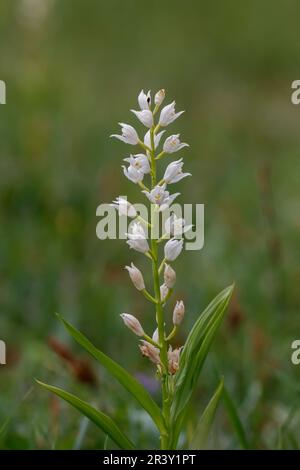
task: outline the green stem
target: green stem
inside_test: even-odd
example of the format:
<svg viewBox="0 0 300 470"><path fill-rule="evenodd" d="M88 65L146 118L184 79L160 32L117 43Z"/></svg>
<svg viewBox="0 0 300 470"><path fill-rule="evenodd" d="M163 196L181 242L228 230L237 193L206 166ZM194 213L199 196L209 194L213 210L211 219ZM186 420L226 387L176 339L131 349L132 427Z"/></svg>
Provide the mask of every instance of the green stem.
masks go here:
<svg viewBox="0 0 300 470"><path fill-rule="evenodd" d="M145 334L144 334L143 338L148 342L157 348L160 348L160 345L155 342L149 335Z"/></svg>
<svg viewBox="0 0 300 470"><path fill-rule="evenodd" d="M159 125L158 123L154 129L154 134L155 134L159 131L160 127L160 123ZM154 148L153 146L152 149Z"/></svg>
<svg viewBox="0 0 300 470"><path fill-rule="evenodd" d="M167 338L166 339L167 343L168 342L176 335L177 331L177 327L175 324L171 332Z"/></svg>
<svg viewBox="0 0 300 470"><path fill-rule="evenodd" d="M168 292L162 304L164 306L171 296L173 292L173 289L171 288L169 288Z"/></svg>
<svg viewBox="0 0 300 470"><path fill-rule="evenodd" d="M146 289L142 289L142 291L141 291L145 297L146 298L150 301L156 304L156 300Z"/></svg>
<svg viewBox="0 0 300 470"><path fill-rule="evenodd" d="M157 240L157 243L160 243L168 238L170 238L170 235L167 233L165 233L162 237Z"/></svg>
<svg viewBox="0 0 300 470"><path fill-rule="evenodd" d="M155 105L155 107L153 111L153 116L156 114L159 109L160 106L159 105Z"/></svg>
<svg viewBox="0 0 300 470"><path fill-rule="evenodd" d="M140 140L139 140L138 144L139 142L139 144L143 149L144 150L148 152L151 152L151 149L147 146Z"/></svg>
<svg viewBox="0 0 300 470"><path fill-rule="evenodd" d="M147 191L148 192L149 192L149 188L143 183L142 182L138 182L139 185L142 189Z"/></svg>
<svg viewBox="0 0 300 470"><path fill-rule="evenodd" d="M162 271L165 263L166 262L166 258L164 258L161 263L159 267L159 273L160 275Z"/></svg>
<svg viewBox="0 0 300 470"><path fill-rule="evenodd" d="M150 189L153 189L156 184L156 168L155 153L154 134L154 128L152 127L150 131L150 140L152 149L151 152L151 182L152 188Z"/></svg>
<svg viewBox="0 0 300 470"><path fill-rule="evenodd" d="M155 260L153 257L152 264L153 276L155 297L157 302L156 305L156 320L158 328L159 343L161 347L160 350L160 357L162 365L162 372L161 376L162 386L162 409L163 415L165 419L167 431L166 435L161 435L161 449L166 450L168 447L168 434L169 412L168 392L167 383L168 360L167 351L167 344L165 338L164 316L160 293L160 288L158 268L157 253L157 245L155 240L151 240L151 245L152 251L154 254Z"/></svg>
<svg viewBox="0 0 300 470"><path fill-rule="evenodd" d="M145 256L151 260L152 260L152 254L149 250L148 252L144 253Z"/></svg>
<svg viewBox="0 0 300 470"><path fill-rule="evenodd" d="M158 160L162 158L165 154L165 153L163 150L161 153L160 152L156 158L156 160Z"/></svg>
<svg viewBox="0 0 300 470"><path fill-rule="evenodd" d="M161 450L167 450L169 446L169 433L170 411L170 403L167 379L168 369L168 360L167 343L165 337L164 315L160 291L159 269L158 258L158 252L157 241L151 237L152 267L154 291L156 302L156 320L158 328L158 332L160 348L160 358L162 366L161 378L162 390L162 413L165 420L166 428L166 432L160 436L161 446ZM156 184L156 165L155 154L154 137L156 129L153 126L150 131L151 147L151 180L152 190ZM153 227L152 213L151 211L151 224Z"/></svg>
<svg viewBox="0 0 300 470"><path fill-rule="evenodd" d="M142 217L139 215L135 218L146 226L151 227L151 224Z"/></svg>

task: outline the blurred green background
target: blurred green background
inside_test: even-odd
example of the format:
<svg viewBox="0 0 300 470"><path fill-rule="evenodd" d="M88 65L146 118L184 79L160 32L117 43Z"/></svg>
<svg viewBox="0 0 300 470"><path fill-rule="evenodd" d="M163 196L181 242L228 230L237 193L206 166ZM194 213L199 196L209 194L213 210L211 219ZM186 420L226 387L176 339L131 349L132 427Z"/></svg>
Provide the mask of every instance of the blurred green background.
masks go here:
<svg viewBox="0 0 300 470"><path fill-rule="evenodd" d="M90 337L100 348L145 380L150 380L154 370L139 354L135 339L122 325L118 314L125 311L138 315L149 329L153 324L149 306L132 286L123 267L131 261L146 270L147 263L121 241L101 241L96 238L96 207L124 193L135 202L142 202L138 189L122 176L120 165L131 148L108 137L118 130L117 122L137 123L128 110L135 107L139 90L166 88L168 102L176 98L177 108L187 112L167 130L180 134L191 147L184 151L185 167L194 176L179 183L180 202L205 203L205 246L201 252L188 251L176 261L177 298L184 298L187 309L184 331L178 340L180 344L201 310L224 287L235 281L235 295L200 382L190 422L191 433L200 412L217 384L217 373L224 373L226 386L241 418L250 448L296 448L300 446L299 379L300 367L290 364L291 342L300 337L299 307L300 303L299 184L300 165L299 108L290 104L291 82L299 78L299 2L290 0L268 1L199 1L41 0L3 0L0 4L0 78L7 83L7 104L0 107L0 212L0 338L7 342L9 364L0 367L0 449L72 448L104 448L104 435L80 418L79 414L34 385L34 377L62 386L89 400L120 420L124 429L138 437L140 446L156 445L152 427L125 392L92 363L69 338L53 314L58 311ZM210 444L214 448L241 448L224 402L219 409Z"/></svg>

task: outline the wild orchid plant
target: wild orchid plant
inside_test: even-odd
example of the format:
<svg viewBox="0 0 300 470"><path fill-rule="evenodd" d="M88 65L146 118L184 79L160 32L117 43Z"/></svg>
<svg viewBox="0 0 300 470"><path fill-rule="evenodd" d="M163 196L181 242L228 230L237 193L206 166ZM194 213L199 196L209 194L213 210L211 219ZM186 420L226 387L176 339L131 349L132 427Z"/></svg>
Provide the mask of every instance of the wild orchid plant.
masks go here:
<svg viewBox="0 0 300 470"><path fill-rule="evenodd" d="M172 135L166 138L160 152L158 149L166 127L175 121L184 111L175 113L175 101L162 108L158 119L156 119L165 97L165 90L159 90L155 95L153 105L150 92L146 93L142 90L138 97L139 111L132 110L141 123L148 129L142 141L134 127L121 123L122 135L111 135L127 144L140 147L143 152L132 155L124 159L129 165L122 168L126 177L141 188L142 192L151 203L151 218L150 222L141 217L135 206L120 196L112 204L120 214L133 219L127 237L129 247L144 254L152 264L153 294L146 289L143 274L133 263L126 267L134 286L153 304L155 311L154 334L147 334L137 317L127 313L122 313L121 317L127 327L141 339L139 346L142 354L148 358L156 367L156 375L161 384L161 408L154 400L138 380L98 349L76 329L60 317L63 324L77 342L82 346L97 360L124 386L151 417L159 432L161 449L176 449L180 435L183 431L193 393L202 367L214 337L221 322L232 292L232 286L221 292L209 305L199 317L190 332L184 346L173 349L172 342L181 324L185 314L185 307L182 300L177 300L173 310L173 326L170 332L166 331L166 318L164 309L173 291L176 279L176 273L172 264L183 250L184 234L191 229L191 225L186 225L184 219L171 214L166 221L164 234L159 238L154 235L157 215L170 208L178 193L172 194L166 188L191 174L182 172L183 164L182 158L168 164L161 180L158 176L158 162L189 145L180 141L180 134ZM38 382L43 386L67 401L95 423L122 449L133 449L137 447L111 418L65 390ZM222 380L202 415L196 433L197 439L186 444L199 447L204 446L222 390L223 384ZM159 257L159 246L164 243L164 253L160 261ZM148 188L144 178L148 176L150 183ZM149 239L146 234L149 230L151 234Z"/></svg>

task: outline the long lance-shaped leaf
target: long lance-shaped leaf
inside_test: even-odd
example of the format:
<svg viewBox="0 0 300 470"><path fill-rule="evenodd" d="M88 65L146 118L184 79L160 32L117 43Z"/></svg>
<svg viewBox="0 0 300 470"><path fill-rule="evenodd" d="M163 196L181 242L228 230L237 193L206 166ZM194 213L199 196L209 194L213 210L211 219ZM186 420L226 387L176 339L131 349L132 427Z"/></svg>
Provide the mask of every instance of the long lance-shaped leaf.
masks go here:
<svg viewBox="0 0 300 470"><path fill-rule="evenodd" d="M228 414L229 420L230 420L235 431L241 446L244 449L250 449L250 445L248 441L246 433L241 420L238 413L236 406L229 393L225 386L224 387L223 392L223 396L224 404Z"/></svg>
<svg viewBox="0 0 300 470"><path fill-rule="evenodd" d="M209 351L210 346L215 335L218 327L220 323L220 319L217 317L212 323L208 324L209 329L200 347L199 353L197 355L194 361L196 365L196 372L192 371L190 375L186 379L187 388L183 391L181 398L182 398L182 402L177 405L177 409L175 408L176 402L174 399L173 405L171 409L173 422L173 430L171 438L172 440L173 446L176 446L179 438L180 432L185 421L189 403L196 385L198 377L202 368L207 355ZM175 394L175 400L177 397Z"/></svg>
<svg viewBox="0 0 300 470"><path fill-rule="evenodd" d="M65 320L61 316L57 314L58 318L60 319L67 330L75 340L79 344L92 356L113 376L118 380L120 384L124 386L139 403L149 414L160 431L164 431L165 429L164 419L158 406L151 397L139 381L137 380L122 367L97 348L80 332Z"/></svg>
<svg viewBox="0 0 300 470"><path fill-rule="evenodd" d="M120 429L117 425L110 417L96 409L84 401L80 399L74 395L60 388L46 384L37 380L37 383L51 392L63 399L92 421L108 435L121 449L128 450L133 450L136 448L133 444L128 438Z"/></svg>
<svg viewBox="0 0 300 470"><path fill-rule="evenodd" d="M191 449L204 449L206 448L209 435L213 422L214 418L221 396L222 396L224 380L222 378L215 392L204 411L197 426L194 437L189 447Z"/></svg>
<svg viewBox="0 0 300 470"><path fill-rule="evenodd" d="M185 411L196 385L197 381L213 340L220 325L223 319L225 310L231 296L233 289L232 285L221 292L209 305L197 320L188 337L180 360L180 368L175 377L175 393L171 409L171 414L173 425L173 443L177 442L181 426L184 420Z"/></svg>
<svg viewBox="0 0 300 470"><path fill-rule="evenodd" d="M201 340L201 337L199 337L199 333L203 335L203 328L205 327L212 317L220 309L225 309L229 301L233 291L234 285L233 285L226 288L217 295L211 302L199 317L192 329L186 341L185 347L183 352L181 356L181 366L185 362L197 347Z"/></svg>

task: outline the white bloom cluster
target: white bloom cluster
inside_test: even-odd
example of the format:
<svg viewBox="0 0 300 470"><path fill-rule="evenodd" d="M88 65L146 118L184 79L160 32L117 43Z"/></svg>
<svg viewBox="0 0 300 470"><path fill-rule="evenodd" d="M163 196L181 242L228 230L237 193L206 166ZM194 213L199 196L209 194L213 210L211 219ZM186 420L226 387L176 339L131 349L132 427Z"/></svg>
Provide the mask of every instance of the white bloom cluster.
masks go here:
<svg viewBox="0 0 300 470"><path fill-rule="evenodd" d="M161 179L157 181L157 161L170 154L180 151L189 145L180 141L180 134L174 134L167 137L161 147L161 151L157 150L166 131L166 127L175 121L185 111L175 112L175 100L159 110L165 98L165 92L162 88L154 96L153 105L150 90L145 93L142 89L138 96L139 110L130 110L147 129L142 140L134 127L128 124L120 123L122 133L111 136L131 145L139 145L141 153L133 153L123 159L128 165L122 165L124 175L132 182L139 185L143 193L153 206L155 212L162 212L171 207L174 201L180 193L170 193L167 186L178 182L191 174L183 171L183 157L168 164ZM141 218L137 213L133 205L124 198L118 197L111 205L121 214L135 219L130 225L127 235L127 243L130 248L142 253L152 260L154 276L154 297L147 291L141 271L132 263L126 269L135 287L144 294L147 299L159 306L163 307L171 294L176 280L176 273L170 265L180 254L183 248L183 241L182 237L192 226L186 225L184 219L178 218L173 214L165 221L165 234L160 241L167 237L172 237L164 245L164 258L160 268L158 264L158 254L157 241L148 242ZM180 349L167 348L167 339L161 326L162 322L157 321L158 326L151 338L145 333L139 321L132 315L123 313L121 316L125 324L129 328L137 335L143 337L140 347L142 353L158 366L159 371L174 374L179 366ZM168 336L171 337L183 319L185 311L184 302L181 300L176 303L173 313L173 319L174 331ZM164 266L164 283L159 287L159 276ZM144 179L147 174L151 181L149 188L145 183ZM156 311L157 316L162 314L160 309ZM160 114L157 120L156 115L160 110Z"/></svg>

